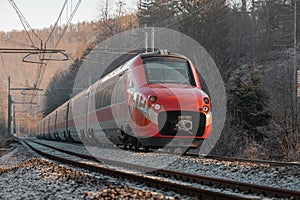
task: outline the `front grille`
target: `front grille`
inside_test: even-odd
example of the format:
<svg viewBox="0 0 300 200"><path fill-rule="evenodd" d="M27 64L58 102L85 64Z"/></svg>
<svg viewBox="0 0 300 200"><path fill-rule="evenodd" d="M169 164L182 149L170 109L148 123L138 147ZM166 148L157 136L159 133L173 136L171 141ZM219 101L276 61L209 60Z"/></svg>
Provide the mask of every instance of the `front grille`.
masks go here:
<svg viewBox="0 0 300 200"><path fill-rule="evenodd" d="M159 113L158 118L158 126L161 135L170 136L201 136L203 135L205 130L206 118L205 114L199 112L183 111L166 111L168 112L163 112ZM191 117L192 125L192 129L189 131L183 130L178 128L179 118L179 116L186 116Z"/></svg>

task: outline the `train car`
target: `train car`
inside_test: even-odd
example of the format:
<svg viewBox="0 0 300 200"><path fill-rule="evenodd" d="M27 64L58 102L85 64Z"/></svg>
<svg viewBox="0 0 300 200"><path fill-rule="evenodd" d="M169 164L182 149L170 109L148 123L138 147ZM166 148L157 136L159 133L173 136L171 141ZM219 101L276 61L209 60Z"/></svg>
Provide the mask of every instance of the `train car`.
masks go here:
<svg viewBox="0 0 300 200"><path fill-rule="evenodd" d="M95 144L111 142L116 145L138 149L160 148L168 146L192 148L196 148L200 146L204 139L209 137L212 131L212 116L209 97L201 88L198 74L192 62L184 56L177 54L172 54L167 51L162 50L151 53L139 54L125 63L116 68L110 73L102 78L59 108L65 110L67 123L64 128L69 136L74 141L87 141Z"/></svg>
<svg viewBox="0 0 300 200"><path fill-rule="evenodd" d="M87 128L85 134L83 134L83 138L85 138L85 142L86 141L93 144L97 144L101 143L102 145L111 144L111 143L103 129L103 124L99 123L99 121L97 115L97 105L98 107L101 100L104 104L105 98L104 100L105 97L101 98L97 98L95 97L99 97L100 87L102 87L102 81L100 81L95 84L92 85L88 90L88 96L89 96L87 104L88 105L87 110L88 108L87 119Z"/></svg>
<svg viewBox="0 0 300 200"><path fill-rule="evenodd" d="M43 124L43 120L40 120L38 123L38 128L36 132L36 136L40 139L46 138L44 136Z"/></svg>
<svg viewBox="0 0 300 200"><path fill-rule="evenodd" d="M56 124L57 110L55 110L49 114L49 119L47 120L49 120L48 124L49 122L48 129L48 133L50 137L49 138L54 140L55 138L57 141L58 137L57 139L56 126Z"/></svg>
<svg viewBox="0 0 300 200"><path fill-rule="evenodd" d="M40 120L37 124L35 134L33 135L36 135L40 140L42 138L40 133L42 132L41 128L42 130L41 126L41 122Z"/></svg>
<svg viewBox="0 0 300 200"><path fill-rule="evenodd" d="M70 100L68 112L68 133L69 137L72 141L79 142L84 142L82 141L86 138L87 132L87 111L88 95L87 90L85 90L80 93Z"/></svg>
<svg viewBox="0 0 300 200"><path fill-rule="evenodd" d="M70 140L70 136L68 134L68 124L67 117L68 115L69 101L68 101L62 105L57 109L57 113L56 126L57 140L62 140L62 141L66 140Z"/></svg>
<svg viewBox="0 0 300 200"><path fill-rule="evenodd" d="M197 72L190 60L183 56L163 51L159 51L154 53L138 55L96 83L97 87L95 98L95 110L98 122L108 138L115 144L122 144L125 146L132 146L139 150L140 147L149 148L160 148L167 145L174 146L185 146L188 148L196 148L200 146L203 140L211 135L212 127L212 115L210 109L210 99L202 90Z"/></svg>
<svg viewBox="0 0 300 200"><path fill-rule="evenodd" d="M43 130L43 134L42 132L43 138L48 139L52 139L49 129L49 121L50 117L49 116L45 116L47 117L43 118L42 122Z"/></svg>
<svg viewBox="0 0 300 200"><path fill-rule="evenodd" d="M48 134L48 119L46 116L42 121L43 133L42 131L43 138L48 139L49 138L50 140L50 136Z"/></svg>

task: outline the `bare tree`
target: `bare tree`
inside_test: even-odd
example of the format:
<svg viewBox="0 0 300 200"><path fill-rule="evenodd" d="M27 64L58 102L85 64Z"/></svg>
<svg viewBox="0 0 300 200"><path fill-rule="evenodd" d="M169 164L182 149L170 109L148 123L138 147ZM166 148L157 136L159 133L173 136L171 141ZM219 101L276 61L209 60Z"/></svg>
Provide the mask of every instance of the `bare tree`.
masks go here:
<svg viewBox="0 0 300 200"><path fill-rule="evenodd" d="M1 137L5 136L7 131L5 117L6 119L6 114L5 110L6 110L5 100L7 99L5 95L6 91L4 90L2 91L1 89L0 94L0 100L1 98L0 105L0 137Z"/></svg>
<svg viewBox="0 0 300 200"><path fill-rule="evenodd" d="M295 130L295 118L297 115L294 102L292 97L294 92L293 89L293 80L287 77L292 77L293 70L290 64L287 62L281 65L279 69L275 69L277 75L275 79L272 83L274 93L272 95L272 99L270 107L272 107L272 114L274 122L271 127L271 132L277 136L280 145L279 147L281 150L283 158L290 160L297 160L297 156L299 156L299 143L298 145L299 134Z"/></svg>
<svg viewBox="0 0 300 200"><path fill-rule="evenodd" d="M82 57L82 52L83 52L91 45L90 43L95 40L95 35L94 31L92 31L93 22L90 24L88 24L84 22L77 24L76 37L77 38L79 42L76 53L76 59L80 59L81 55Z"/></svg>
<svg viewBox="0 0 300 200"><path fill-rule="evenodd" d="M100 14L99 18L100 18L99 22L96 28L98 31L98 37L102 38L106 38L112 36L117 33L122 31L124 28L120 20L124 13L123 11L124 1L120 0L117 2L117 6L114 10L113 7L109 2L108 0L104 0L104 3L102 0L102 9L100 10Z"/></svg>

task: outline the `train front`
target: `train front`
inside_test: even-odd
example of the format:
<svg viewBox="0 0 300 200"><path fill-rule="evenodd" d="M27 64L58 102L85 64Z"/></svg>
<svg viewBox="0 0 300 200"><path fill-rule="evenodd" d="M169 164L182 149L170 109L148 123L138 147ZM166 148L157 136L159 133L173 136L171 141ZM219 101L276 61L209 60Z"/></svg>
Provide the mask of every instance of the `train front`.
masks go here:
<svg viewBox="0 0 300 200"><path fill-rule="evenodd" d="M135 89L131 90L129 105L132 132L135 137L139 138L140 143L144 146L149 148L176 147L196 148L200 146L205 138L209 137L212 131L212 117L210 105L210 100L208 96L201 88L198 74L191 61L183 56L160 51L148 54L143 54L136 58L133 65L134 66L131 70L136 84Z"/></svg>

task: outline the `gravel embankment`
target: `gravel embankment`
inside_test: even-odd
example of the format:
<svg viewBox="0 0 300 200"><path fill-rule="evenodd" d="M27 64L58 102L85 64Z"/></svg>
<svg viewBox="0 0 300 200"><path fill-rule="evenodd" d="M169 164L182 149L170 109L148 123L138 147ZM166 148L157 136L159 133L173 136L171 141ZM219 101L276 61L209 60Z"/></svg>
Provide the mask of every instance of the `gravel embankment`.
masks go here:
<svg viewBox="0 0 300 200"><path fill-rule="evenodd" d="M85 147L81 145L66 144L57 142L53 142L47 141L47 143L62 148L69 150L71 149L81 153L88 153L87 148L91 154L102 158L115 160L157 168L164 167L165 169L206 176L221 178L248 183L259 184L274 187L292 190L300 191L300 171L299 167L292 167L288 166L284 167L276 167L263 164L258 164L243 162L237 162L221 161L210 159L197 158L173 156L168 154L154 153L137 153L114 149L108 149L93 147Z"/></svg>
<svg viewBox="0 0 300 200"><path fill-rule="evenodd" d="M178 160L178 162L173 163L167 168L171 170L183 171L189 173L202 175L207 176L227 179L237 181L274 187L291 190L300 191L300 171L299 167L277 167L261 164L256 164L244 162L238 162L218 161L210 159L201 159L189 158L183 157Z"/></svg>
<svg viewBox="0 0 300 200"><path fill-rule="evenodd" d="M112 199L118 198L122 199L127 198L131 199L134 198L143 199L147 197L159 198L163 199L163 196L153 192L137 190L124 185L116 185L105 178L94 177L82 172L61 166L55 164L42 159L31 159L12 168L9 172L3 173L0 177L2 183L0 186L0 195L1 199L34 199L37 197L43 199L81 199L104 198L106 197Z"/></svg>
<svg viewBox="0 0 300 200"><path fill-rule="evenodd" d="M51 162L29 153L25 148L19 145L16 149L5 155L0 158L0 199L147 199L151 198L156 199L175 199L179 197L172 193L164 193L153 189L149 189L144 186L135 185L131 183L127 184L126 181L121 181L117 179L97 174L91 174L83 170L70 168L70 167Z"/></svg>

